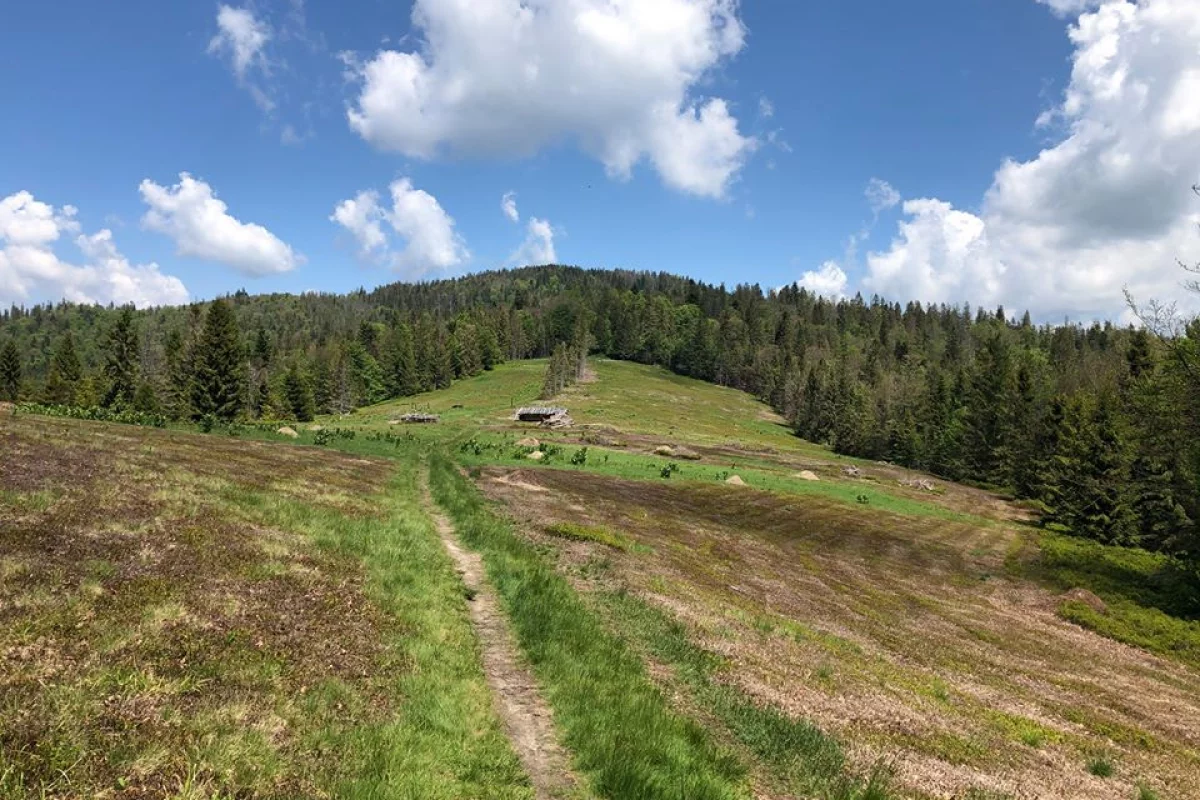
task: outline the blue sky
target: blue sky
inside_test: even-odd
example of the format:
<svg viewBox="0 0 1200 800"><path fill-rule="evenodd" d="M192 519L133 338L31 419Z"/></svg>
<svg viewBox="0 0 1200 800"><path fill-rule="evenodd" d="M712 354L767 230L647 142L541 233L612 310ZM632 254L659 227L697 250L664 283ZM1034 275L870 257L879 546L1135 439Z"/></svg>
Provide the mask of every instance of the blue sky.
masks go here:
<svg viewBox="0 0 1200 800"><path fill-rule="evenodd" d="M777 286L797 280L826 293L878 292L892 299L1022 305L1045 317L1118 316L1122 285L1167 298L1179 289L1173 256L1187 256L1197 209L1187 189L1200 175L1200 88L1200 55L1188 34L1200 28L1200 12L1191 0L953 0L800 3L709 0L525 0L422 0L418 3L263 0L247 3L65 0L12 6L0 31L6 117L0 133L0 303L79 299L147 304L206 298L229 291L333 291L553 259L564 264L666 270L716 282ZM500 209L504 194L514 193L517 222ZM1142 45L1157 34L1155 57Z"/></svg>

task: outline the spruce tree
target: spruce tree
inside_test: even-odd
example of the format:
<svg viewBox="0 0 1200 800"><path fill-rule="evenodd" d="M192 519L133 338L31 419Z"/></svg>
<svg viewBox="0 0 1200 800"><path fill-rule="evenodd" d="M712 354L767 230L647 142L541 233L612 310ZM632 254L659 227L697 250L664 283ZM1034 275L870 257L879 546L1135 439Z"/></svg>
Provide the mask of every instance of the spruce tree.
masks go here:
<svg viewBox="0 0 1200 800"><path fill-rule="evenodd" d="M193 413L199 417L212 416L222 420L233 420L242 407L245 380L242 348L239 339L238 327L231 308L224 300L219 299L210 304L198 344L192 395Z"/></svg>
<svg viewBox="0 0 1200 800"><path fill-rule="evenodd" d="M314 414L314 400L311 386L301 373L297 365L293 363L289 368L284 379L284 392L291 414L297 421L304 422L312 421Z"/></svg>
<svg viewBox="0 0 1200 800"><path fill-rule="evenodd" d="M22 376L22 367L20 354L14 341L9 338L0 350L0 400L16 402L20 399Z"/></svg>
<svg viewBox="0 0 1200 800"><path fill-rule="evenodd" d="M82 368L75 348L73 334L68 330L60 340L53 355L47 376L45 396L48 403L64 405L75 405L78 385L82 375Z"/></svg>
<svg viewBox="0 0 1200 800"><path fill-rule="evenodd" d="M108 384L103 400L103 406L122 408L132 406L138 383L139 350L137 330L133 306L129 305L122 308L115 323L109 332L106 343L106 355L104 374Z"/></svg>

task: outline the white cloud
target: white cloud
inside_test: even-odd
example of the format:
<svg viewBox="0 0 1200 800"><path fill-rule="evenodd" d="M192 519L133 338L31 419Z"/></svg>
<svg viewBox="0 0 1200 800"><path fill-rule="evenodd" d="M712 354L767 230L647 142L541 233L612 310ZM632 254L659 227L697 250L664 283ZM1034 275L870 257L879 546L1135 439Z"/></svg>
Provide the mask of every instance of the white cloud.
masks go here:
<svg viewBox="0 0 1200 800"><path fill-rule="evenodd" d="M502 211L507 218L514 223L518 222L520 218L516 202L516 195L514 191L509 191L502 196L501 207Z"/></svg>
<svg viewBox="0 0 1200 800"><path fill-rule="evenodd" d="M385 265L407 277L416 278L431 272L448 270L468 260L470 255L463 240L455 230L455 222L433 195L414 187L410 179L401 177L390 185L391 208L382 206L376 191L360 191L353 199L342 201L335 209L330 219L350 232L359 244L360 254L365 258ZM393 247L389 235L384 229L384 222L405 244L399 251Z"/></svg>
<svg viewBox="0 0 1200 800"><path fill-rule="evenodd" d="M223 4L218 7L217 20L218 32L210 41L207 49L210 55L226 55L238 83L248 91L262 110L271 111L274 107L274 102L256 78L266 77L272 70L264 49L273 36L270 25L264 20L256 18L253 12L247 8L237 8Z"/></svg>
<svg viewBox="0 0 1200 800"><path fill-rule="evenodd" d="M139 190L149 209L142 219L143 227L170 236L175 242L179 256L193 257L225 264L246 275L260 276L290 271L304 260L293 249L261 225L241 222L229 214L227 205L218 198L208 184L185 173L180 173L180 182L172 187L161 186L148 179L142 181Z"/></svg>
<svg viewBox="0 0 1200 800"><path fill-rule="evenodd" d="M801 287L818 294L834 298L840 298L844 296L848 283L848 276L835 261L826 261L818 270L805 272L797 284Z"/></svg>
<svg viewBox="0 0 1200 800"><path fill-rule="evenodd" d="M911 200L904 205L905 217L888 252L869 254L865 288L891 297L1029 308L1041 316L1114 317L1123 307L1122 288L1128 286L1137 296L1169 298L1177 293L1180 279L1176 258L1195 250L1200 211L1190 190L1200 164L1200 3L1192 0L1107 0L1093 12L1082 14L1068 32L1075 47L1071 79L1061 103L1040 121L1062 123L1062 139L1027 162L1008 161L999 168L977 214L931 199ZM1056 3L1055 8L1075 11L1084 4Z"/></svg>
<svg viewBox="0 0 1200 800"><path fill-rule="evenodd" d="M534 265L538 266L557 263L557 258L554 242L554 229L548 221L534 217L528 222L526 238L517 250L510 257L509 262L518 265Z"/></svg>
<svg viewBox="0 0 1200 800"><path fill-rule="evenodd" d="M902 198L899 192L887 182L877 178L870 178L864 193L873 214L877 215L883 211L893 208L901 202Z"/></svg>
<svg viewBox="0 0 1200 800"><path fill-rule="evenodd" d="M701 196L722 197L754 147L754 140L741 134L725 100L693 95L706 76L744 47L745 31L737 15L736 0L435 0L415 0L411 22L421 41L410 51L384 50L365 63L347 57L343 61L362 86L347 116L351 127L374 146L429 160L446 150L467 155L528 156L546 145L568 139L602 162L612 177L627 178L642 159L650 160L668 186Z"/></svg>
<svg viewBox="0 0 1200 800"><path fill-rule="evenodd" d="M58 209L35 199L31 193L24 191L0 199L0 303L51 301L61 299L82 303L133 303L140 307L180 304L188 301L188 292L178 278L162 274L156 264L133 265L117 251L111 231L104 229L90 236L81 233L74 208L68 205ZM59 260L53 245L65 234L75 234L75 243L88 263L78 266Z"/></svg>
<svg viewBox="0 0 1200 800"><path fill-rule="evenodd" d="M759 96L758 107L759 116L764 119L769 119L773 117L775 113L775 109L773 104L770 99L765 96Z"/></svg>

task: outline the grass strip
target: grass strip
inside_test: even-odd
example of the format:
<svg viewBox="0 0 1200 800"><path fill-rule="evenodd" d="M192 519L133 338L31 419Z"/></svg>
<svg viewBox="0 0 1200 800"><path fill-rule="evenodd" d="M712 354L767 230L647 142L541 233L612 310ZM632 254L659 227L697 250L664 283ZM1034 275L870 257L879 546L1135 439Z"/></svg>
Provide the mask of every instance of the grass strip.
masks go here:
<svg viewBox="0 0 1200 800"><path fill-rule="evenodd" d="M648 800L718 800L748 797L744 766L717 747L703 727L673 711L646 674L642 661L608 630L570 586L530 544L516 535L506 521L491 512L474 486L460 474L447 456L436 453L431 459L431 485L435 499L449 513L464 543L482 554L490 579L501 597L522 648L531 663L580 772L590 777L594 790L603 797Z"/></svg>
<svg viewBox="0 0 1200 800"><path fill-rule="evenodd" d="M276 495L230 489L222 497L253 519L311 534L320 546L361 559L367 569L369 599L401 622L400 633L386 643L396 657L408 665L394 685L383 689L395 695L399 712L377 721L352 726L330 725L311 737L310 744L327 765L337 765L331 788L337 798L399 798L523 800L534 797L529 781L501 728L480 663L478 644L469 619L461 584L429 518L420 507L414 459L402 462L388 494L379 498L380 517L350 517L309 507ZM348 703L332 686L309 701L315 714L322 705L335 709Z"/></svg>
<svg viewBox="0 0 1200 800"><path fill-rule="evenodd" d="M599 597L614 627L636 647L670 668L697 703L727 728L731 735L763 763L776 787L795 795L833 800L886 800L893 796L889 789L889 771L879 766L867 777L851 775L840 743L809 722L792 718L777 710L754 703L741 689L715 680L724 660L690 642L686 627L656 607L627 592L605 592Z"/></svg>

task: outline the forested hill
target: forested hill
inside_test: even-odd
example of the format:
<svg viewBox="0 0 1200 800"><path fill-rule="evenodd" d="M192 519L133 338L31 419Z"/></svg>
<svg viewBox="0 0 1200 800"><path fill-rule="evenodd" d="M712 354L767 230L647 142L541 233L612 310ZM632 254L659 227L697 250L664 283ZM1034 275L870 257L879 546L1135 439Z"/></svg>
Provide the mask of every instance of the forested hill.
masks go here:
<svg viewBox="0 0 1200 800"><path fill-rule="evenodd" d="M0 313L0 396L74 405L136 406L183 419L202 415L293 418L338 411L435 388L488 369L500 360L546 356L561 342L585 343L595 354L653 364L753 393L774 405L802 435L849 454L897 462L953 478L1004 487L1042 507L1048 522L1103 541L1137 544L1195 558L1200 552L1200 429L1200 323L1193 321L1183 336L1164 338L1110 324L1039 326L997 310L897 304L858 298L834 302L793 287L769 294L757 286L720 287L661 273L587 270L553 266L494 272L420 284L399 283L344 295L233 295L218 303L142 311L61 304Z"/></svg>

